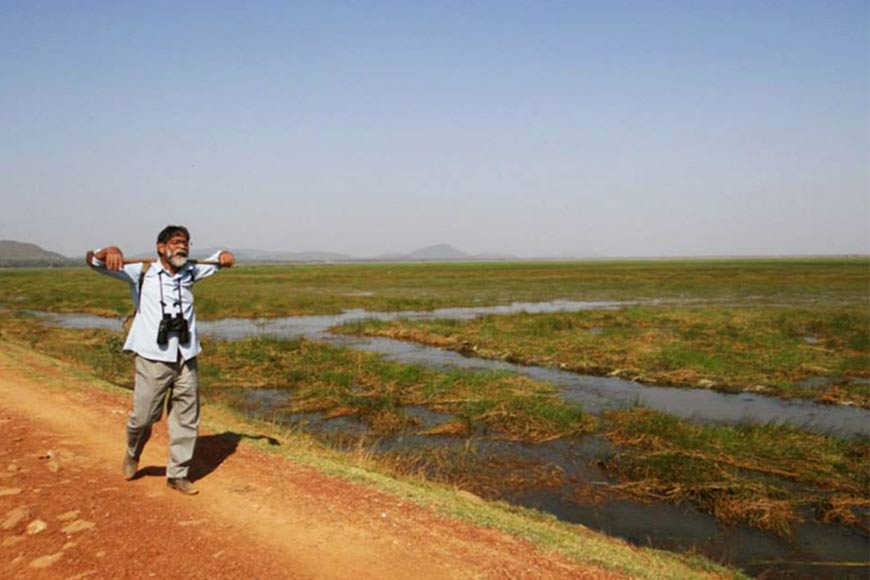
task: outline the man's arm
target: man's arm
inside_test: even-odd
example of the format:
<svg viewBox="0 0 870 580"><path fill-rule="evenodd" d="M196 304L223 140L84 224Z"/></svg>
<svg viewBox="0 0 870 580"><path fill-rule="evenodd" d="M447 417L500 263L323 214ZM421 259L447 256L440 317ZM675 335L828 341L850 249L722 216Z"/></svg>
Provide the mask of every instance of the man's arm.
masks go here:
<svg viewBox="0 0 870 580"><path fill-rule="evenodd" d="M106 269L118 271L121 270L124 264L122 251L117 246L112 246L93 251L88 251L86 258L86 263L90 266L98 267L93 260L95 257L98 262L101 262Z"/></svg>
<svg viewBox="0 0 870 580"><path fill-rule="evenodd" d="M198 263L194 265L195 270L195 282L214 274L221 269L233 267L235 263L234 255L229 250L221 250L202 261L207 262L212 262L216 264L208 264Z"/></svg>
<svg viewBox="0 0 870 580"><path fill-rule="evenodd" d="M142 268L142 264L124 264L123 252L117 246L111 246L87 252L86 259L87 264L95 270L106 275L131 283L138 282L138 275Z"/></svg>

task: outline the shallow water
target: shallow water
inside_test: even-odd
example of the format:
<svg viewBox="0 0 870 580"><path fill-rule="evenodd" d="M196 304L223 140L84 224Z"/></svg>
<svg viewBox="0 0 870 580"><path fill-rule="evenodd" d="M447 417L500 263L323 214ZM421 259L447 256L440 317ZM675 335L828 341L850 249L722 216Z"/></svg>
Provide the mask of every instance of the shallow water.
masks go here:
<svg viewBox="0 0 870 580"><path fill-rule="evenodd" d="M331 334L329 328L345 323L370 319L390 321L398 318L419 319L468 319L489 314L569 312L598 309L614 309L639 303L635 302L585 302L557 300L539 303L516 303L502 306L437 309L433 311L371 312L360 309L346 311L338 315L301 316L264 319L224 319L213 321L198 321L199 329L204 336L228 340L257 336L309 339L380 354L391 360L445 369L452 368L511 371L558 386L566 399L580 404L591 413L639 405L694 421L733 424L739 423L786 424L813 431L843 436L870 435L870 411L861 408L820 404L805 400L786 400L751 393L729 394L709 390L656 386L610 377L588 376L546 367L529 366L465 356L455 352L419 344L377 337L360 337ZM34 313L51 323L65 327L121 330L121 320L80 314Z"/></svg>
<svg viewBox="0 0 870 580"><path fill-rule="evenodd" d="M867 435L870 424L870 411L855 407L824 405L804 400L785 400L751 393L729 394L705 390L647 385L617 378L588 376L546 367L525 366L506 362L474 358L454 352L412 343L380 338L336 336L324 338L331 342L356 349L380 353L390 360L423 364L439 368L454 368L513 371L558 386L566 399L581 404L588 412L596 414L606 410L639 405L694 421L733 424L746 423L787 424L813 431L845 436Z"/></svg>

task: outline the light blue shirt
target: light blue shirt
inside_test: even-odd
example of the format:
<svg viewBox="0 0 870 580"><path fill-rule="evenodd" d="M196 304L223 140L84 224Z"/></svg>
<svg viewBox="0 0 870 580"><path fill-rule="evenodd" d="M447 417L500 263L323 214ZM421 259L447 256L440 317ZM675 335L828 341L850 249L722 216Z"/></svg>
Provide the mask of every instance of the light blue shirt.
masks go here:
<svg viewBox="0 0 870 580"><path fill-rule="evenodd" d="M94 256L89 264L98 272L129 283L136 314L123 348L147 359L168 362L176 362L180 356L186 361L198 355L201 349L197 332L192 288L195 283L219 271L220 266L188 263L173 275L165 269L159 260L151 264L145 274L140 294L139 287L139 278L143 268L143 263L126 264L120 271L107 269L105 263ZM181 313L188 324L190 335L189 343L181 344L176 333L169 333L167 345L161 346L157 343L159 324L164 312L172 316ZM205 259L209 261L219 261L220 251ZM161 286L164 306L161 309Z"/></svg>

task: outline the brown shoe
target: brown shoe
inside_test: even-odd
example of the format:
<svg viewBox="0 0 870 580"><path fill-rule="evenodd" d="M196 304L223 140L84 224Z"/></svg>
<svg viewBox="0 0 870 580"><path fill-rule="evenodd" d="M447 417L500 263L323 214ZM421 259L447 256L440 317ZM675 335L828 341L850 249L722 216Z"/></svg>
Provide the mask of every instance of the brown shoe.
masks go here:
<svg viewBox="0 0 870 580"><path fill-rule="evenodd" d="M187 478L167 478L167 484L169 488L176 490L186 495L197 495L199 492L191 483Z"/></svg>
<svg viewBox="0 0 870 580"><path fill-rule="evenodd" d="M134 479L138 470L138 460L131 458L129 454L125 452L124 457L122 464L122 471L125 478L127 481Z"/></svg>

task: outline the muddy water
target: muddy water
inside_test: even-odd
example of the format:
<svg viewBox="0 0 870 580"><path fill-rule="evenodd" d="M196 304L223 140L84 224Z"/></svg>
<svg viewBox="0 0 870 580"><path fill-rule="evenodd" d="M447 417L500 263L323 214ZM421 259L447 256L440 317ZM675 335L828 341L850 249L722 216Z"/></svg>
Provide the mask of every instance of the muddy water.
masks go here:
<svg viewBox="0 0 870 580"><path fill-rule="evenodd" d="M326 418L320 413L293 414L282 410L291 402L290 392L278 389L221 389L218 396L229 396L229 402L251 417L294 426L340 449L355 450L361 447L378 454L414 458L435 451L453 450L456 458L473 457L467 464L460 459L452 471L459 481L446 477L444 467L431 467L425 471L430 478L456 484L477 494L550 513L565 521L581 524L638 545L681 552L695 552L766 579L825 578L867 578L867 568L831 565L836 562L866 562L868 538L842 526L816 524L811 513L804 514L804 523L796 525L794 537L788 540L744 526L728 526L689 505L647 504L625 497L613 487L614 481L597 465L619 450L600 436L579 437L534 445L486 439L483 432L469 439L443 436L424 436L420 432L451 420L451 415L416 406L403 409L405 415L414 421L414 425L399 433L388 436L371 434L364 423L352 417ZM552 482L523 485L524 476L534 472L557 473L558 477Z"/></svg>
<svg viewBox="0 0 870 580"><path fill-rule="evenodd" d="M346 311L339 315L300 316L264 319L227 319L197 322L204 336L230 340L254 336L301 337L380 354L391 360L440 368L455 368L511 371L560 387L566 399L580 404L590 413L640 404L649 408L699 422L787 424L813 431L845 436L870 435L870 411L859 408L819 404L804 400L785 400L751 393L727 394L705 390L653 386L610 377L587 376L552 368L529 366L469 357L447 350L384 338L358 337L331 334L329 328L343 323L372 319L390 321L398 318L417 319L467 319L490 314L572 312L596 309L617 309L638 302L585 302L556 300L542 303L519 303L503 306L436 309L432 311L371 312L359 309ZM78 314L34 313L51 323L67 327L121 330L121 320Z"/></svg>

